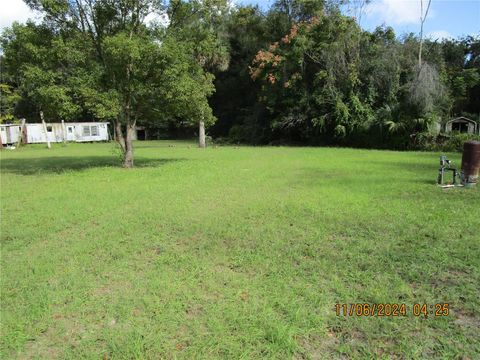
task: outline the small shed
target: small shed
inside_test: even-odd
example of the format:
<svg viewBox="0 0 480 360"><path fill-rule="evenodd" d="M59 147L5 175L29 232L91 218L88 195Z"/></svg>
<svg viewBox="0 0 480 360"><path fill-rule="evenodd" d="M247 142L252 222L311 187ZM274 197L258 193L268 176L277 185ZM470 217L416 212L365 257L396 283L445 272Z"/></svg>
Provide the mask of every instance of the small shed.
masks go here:
<svg viewBox="0 0 480 360"><path fill-rule="evenodd" d="M472 134L476 134L477 132L477 123L474 121L466 117L462 116L449 120L445 125L445 132L449 133L451 132L455 132Z"/></svg>
<svg viewBox="0 0 480 360"><path fill-rule="evenodd" d="M133 133L133 140L147 140L147 131L146 127L142 126L137 126L136 125L135 130Z"/></svg>

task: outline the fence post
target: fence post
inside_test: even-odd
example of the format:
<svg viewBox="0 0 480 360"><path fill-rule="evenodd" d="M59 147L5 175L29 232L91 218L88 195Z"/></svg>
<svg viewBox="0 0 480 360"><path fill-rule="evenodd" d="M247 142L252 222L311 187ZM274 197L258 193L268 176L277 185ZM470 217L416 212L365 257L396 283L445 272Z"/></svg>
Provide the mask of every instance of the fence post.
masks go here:
<svg viewBox="0 0 480 360"><path fill-rule="evenodd" d="M46 124L44 120L43 111L40 111L40 116L43 126L44 131L45 133L47 144L47 148L50 149L51 147L51 145L48 136L47 128Z"/></svg>
<svg viewBox="0 0 480 360"><path fill-rule="evenodd" d="M17 148L21 145L23 137L23 134L25 126L25 118L22 118L21 121L20 129L17 142Z"/></svg>
<svg viewBox="0 0 480 360"><path fill-rule="evenodd" d="M67 140L67 134L65 124L63 118L61 121L62 126L63 142L65 144Z"/></svg>

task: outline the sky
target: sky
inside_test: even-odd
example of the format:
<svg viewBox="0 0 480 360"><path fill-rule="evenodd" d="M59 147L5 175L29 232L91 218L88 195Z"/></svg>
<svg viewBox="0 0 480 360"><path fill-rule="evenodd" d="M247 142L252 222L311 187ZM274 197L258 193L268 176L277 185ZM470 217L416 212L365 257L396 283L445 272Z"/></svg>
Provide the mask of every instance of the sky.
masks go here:
<svg viewBox="0 0 480 360"><path fill-rule="evenodd" d="M14 21L23 22L30 18L38 18L38 15L31 11L25 3L21 0L0 0L0 30L2 30L6 27L10 26Z"/></svg>
<svg viewBox="0 0 480 360"><path fill-rule="evenodd" d="M480 0L432 0L431 6L429 10L429 15L424 26L424 33L434 39L441 39L447 37L457 38L466 35L480 35ZM420 25L420 0L372 0L365 10L360 20L360 24L364 29L371 30L375 29L379 25L385 24L394 28L397 35L411 32L418 33ZM273 0L237 0L236 2L242 4L257 4L266 9L275 1ZM423 0L425 8L428 0Z"/></svg>
<svg viewBox="0 0 480 360"><path fill-rule="evenodd" d="M428 18L425 23L424 30L425 36L435 39L450 37L456 38L467 35L480 35L480 0L432 0ZM384 24L393 27L398 35L411 32L418 33L419 29L420 5L420 0L372 0L365 10L360 19L360 24L364 29L373 30L376 26ZM0 29L10 26L14 21L25 22L28 18L39 19L39 15L31 11L22 0L0 0ZM275 0L233 0L238 4L257 4L264 9L268 8ZM425 5L429 0L423 0Z"/></svg>

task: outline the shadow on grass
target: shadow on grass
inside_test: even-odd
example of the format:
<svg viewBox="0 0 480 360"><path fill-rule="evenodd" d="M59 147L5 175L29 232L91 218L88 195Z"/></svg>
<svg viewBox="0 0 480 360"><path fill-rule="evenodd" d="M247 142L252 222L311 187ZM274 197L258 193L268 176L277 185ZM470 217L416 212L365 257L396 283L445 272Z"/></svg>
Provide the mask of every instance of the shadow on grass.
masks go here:
<svg viewBox="0 0 480 360"><path fill-rule="evenodd" d="M409 173L411 177L409 182L414 182L429 185L436 184L440 166L438 158L434 157L430 157L428 162L402 162L398 161L388 162L376 162L375 164L380 165L386 168L395 169L404 173ZM461 171L461 161L453 159L451 167L455 169L459 172ZM452 173L451 171L446 171L444 180L449 181L453 180Z"/></svg>
<svg viewBox="0 0 480 360"><path fill-rule="evenodd" d="M371 187L381 186L389 184L393 186L399 186L414 183L432 186L436 184L439 165L435 158L429 157L425 157L420 160L412 161L397 161L373 160L365 161L363 167L339 167L338 169L332 168L303 168L297 179L292 182L292 185L312 185L325 187L329 184L338 188L344 188L348 191L354 187L363 187L367 189ZM449 181L451 177L450 173L446 175Z"/></svg>
<svg viewBox="0 0 480 360"><path fill-rule="evenodd" d="M0 167L2 172L7 173L12 173L20 175L33 175L41 173L50 173L59 174L70 171L81 171L86 169L103 167L122 168L121 162L117 157L101 156L87 156L85 157L46 157L38 158L2 159ZM171 162L182 161L186 159L159 159L135 158L135 168L157 167Z"/></svg>
<svg viewBox="0 0 480 360"><path fill-rule="evenodd" d="M136 149L168 148L198 148L198 144L195 139L188 139L186 140L162 140L158 141L154 140L155 141L136 141L134 145L135 150Z"/></svg>
<svg viewBox="0 0 480 360"><path fill-rule="evenodd" d="M412 159L412 161L404 161L394 160L390 161L380 160L375 160L370 162L371 165L379 166L386 169L391 168L391 169L396 168L403 171L427 171L438 170L439 166L440 166L438 157L426 156L421 157L417 157ZM453 161L453 167L458 167L461 165L457 161Z"/></svg>

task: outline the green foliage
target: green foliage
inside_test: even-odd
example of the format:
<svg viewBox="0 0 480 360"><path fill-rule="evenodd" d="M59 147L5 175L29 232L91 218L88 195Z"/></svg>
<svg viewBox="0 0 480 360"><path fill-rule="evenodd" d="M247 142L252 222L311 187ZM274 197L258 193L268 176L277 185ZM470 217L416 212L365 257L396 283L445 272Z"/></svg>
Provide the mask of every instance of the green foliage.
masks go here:
<svg viewBox="0 0 480 360"><path fill-rule="evenodd" d="M459 133L445 134L439 134L437 135L429 133L419 133L415 146L418 149L430 151L455 152L463 152L463 147L465 142L472 140L480 141L480 136L475 134L463 134Z"/></svg>
<svg viewBox="0 0 480 360"><path fill-rule="evenodd" d="M213 124L216 120L208 102L208 97L213 94L215 89L213 85L214 72L227 70L229 62L229 52L226 45L224 29L224 17L228 14L229 5L228 0L190 1L174 0L168 10L171 24L168 30L169 51L177 53L190 68L190 71L178 73L181 83L179 88L180 102L174 106L183 110L177 115L196 125L201 118L207 127ZM187 79L188 72L193 75L191 79Z"/></svg>
<svg viewBox="0 0 480 360"><path fill-rule="evenodd" d="M170 25L166 27L157 23L147 27L144 18L153 11L165 11L156 1L140 0L118 3L99 0L89 3L39 0L28 2L31 6L44 13L45 21L40 26L30 23L23 25L16 24L2 34L2 46L5 50L5 61L12 86L18 90L26 107L18 106L13 112L26 117L36 117L41 109L48 120L100 119L113 122L124 128L137 122L154 125L167 121L191 124L197 123L202 118L208 126L216 121L207 100L214 90L212 69L223 69L228 63L228 52L216 30L220 18L219 9L226 9L225 1L195 2L171 2L168 9L172 17Z"/></svg>
<svg viewBox="0 0 480 360"><path fill-rule="evenodd" d="M475 51L478 40L472 37L462 40L424 43L424 64L418 68L418 39L412 35L397 39L391 28L381 27L372 32L362 31L353 20L342 15L333 5L323 12L313 11L308 15L296 20L294 14L300 1L279 2L267 14L262 24L274 34L273 26L279 27L278 17L285 15L289 27L274 39L265 44L257 43L261 48L252 59L250 74L254 83L245 87L245 93L236 96L247 99L256 93L256 100L244 105L241 115L226 101L215 103L215 112L219 114L218 135L227 135L229 127L239 126L252 133L251 142L259 142L255 134L262 133L261 142L267 143L280 138L288 143L337 144L368 147L411 148L413 139L419 134L429 130L434 124L442 122L473 107L472 113L477 114L476 104L480 102L480 90L478 79L478 62L473 61L479 54ZM241 81L244 74L238 70L215 82L218 88ZM235 34L230 43L235 44L241 37ZM255 20L255 12L250 12L250 21ZM242 16L246 16L246 10L241 11ZM252 129L251 118L256 125Z"/></svg>
<svg viewBox="0 0 480 360"><path fill-rule="evenodd" d="M22 99L17 102L13 110L19 117L26 117L31 114L28 109L21 108L24 102L31 102L38 111L43 110L47 119L60 119L71 120L77 117L81 109L75 98L74 91L69 83L69 77L72 73L68 61L75 57L74 51L56 37L51 30L44 26L30 23L26 25L14 24L12 28L5 31L2 37L2 44L4 51L4 61L7 75L11 85Z"/></svg>
<svg viewBox="0 0 480 360"><path fill-rule="evenodd" d="M202 117L207 125L212 124L215 120L208 102L208 97L214 92L213 79L213 75L204 71L201 65L193 58L189 56L189 45L178 42L174 35L169 35L163 42L160 55L161 63L166 65L159 75L158 82L164 85L156 91L158 91L156 101L153 105L156 112L161 113L164 118L174 118L176 117L189 124L198 124L199 119Z"/></svg>
<svg viewBox="0 0 480 360"><path fill-rule="evenodd" d="M101 119L125 126L137 123L172 134L196 131L198 121L203 119L212 136L234 136L233 140L258 144L275 142L407 149L412 147L412 139L454 116L469 112L476 119L480 113L480 61L479 38L473 36L439 42L426 40L423 44L423 64L418 66L419 39L411 33L398 38L390 27L383 26L371 31L363 31L354 19L341 14L342 1L278 0L266 12L255 6L232 6L228 0L176 0L163 4L153 0L72 2L41 0L29 0L28 4L45 14L43 24L15 24L2 34L4 77L1 82L9 86L15 96L4 97L1 116L35 118L42 109L48 119ZM168 14L169 24L145 21L152 12ZM361 1L351 5L362 7Z"/></svg>
<svg viewBox="0 0 480 360"><path fill-rule="evenodd" d="M17 103L21 100L21 96L18 91L8 84L0 83L0 123L9 122L14 122L16 119L14 115L14 110Z"/></svg>

